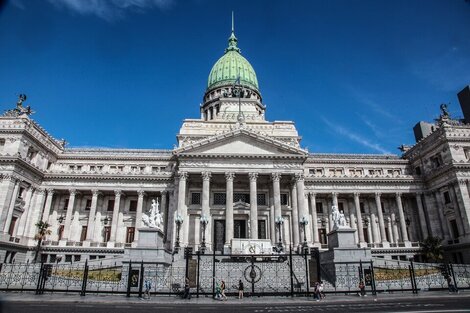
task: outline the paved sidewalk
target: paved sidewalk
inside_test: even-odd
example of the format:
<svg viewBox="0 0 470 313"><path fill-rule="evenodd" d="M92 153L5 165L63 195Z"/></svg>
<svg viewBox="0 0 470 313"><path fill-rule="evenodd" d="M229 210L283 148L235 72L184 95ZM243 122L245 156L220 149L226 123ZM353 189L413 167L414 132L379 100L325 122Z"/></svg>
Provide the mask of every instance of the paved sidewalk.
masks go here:
<svg viewBox="0 0 470 313"><path fill-rule="evenodd" d="M7 302L54 302L85 303L89 304L94 303L111 303L115 304L120 303L124 304L137 303L169 304L176 305L199 304L219 304L223 303L234 304L256 304L260 305L269 304L294 304L310 303L314 301L312 297L271 297L267 296L263 297L249 297L242 299L235 297L229 297L227 301L223 301L215 300L211 297L207 297L201 296L197 299L194 295L191 300L184 299L174 296L152 296L150 300L145 299L141 299L136 295L132 295L129 298L124 295L99 295L91 293L83 297L75 293L46 293L42 295L36 295L32 292L0 292L0 298ZM369 295L366 297L360 297L356 295L332 294L328 294L326 298L321 301L322 303L351 302L382 301L405 300L448 297L457 298L465 297L470 299L470 291L463 290L458 294L450 294L446 291L428 291L417 294L413 294L408 292L381 293L376 296Z"/></svg>

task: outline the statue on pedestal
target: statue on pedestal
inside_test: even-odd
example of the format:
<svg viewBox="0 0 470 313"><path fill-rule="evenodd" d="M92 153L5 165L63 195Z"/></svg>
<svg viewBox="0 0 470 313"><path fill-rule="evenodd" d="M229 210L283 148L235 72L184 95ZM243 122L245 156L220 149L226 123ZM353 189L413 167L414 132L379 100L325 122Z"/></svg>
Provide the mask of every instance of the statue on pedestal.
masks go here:
<svg viewBox="0 0 470 313"><path fill-rule="evenodd" d="M163 217L159 210L159 204L158 200L152 199L151 210L150 208L149 215L143 213L142 218L142 220L144 224L144 226L151 228L157 228L161 229L161 227L163 223Z"/></svg>
<svg viewBox="0 0 470 313"><path fill-rule="evenodd" d="M333 205L332 208L332 215L333 225L333 229L337 229L342 227L346 227L346 221L344 213L339 211L337 206Z"/></svg>

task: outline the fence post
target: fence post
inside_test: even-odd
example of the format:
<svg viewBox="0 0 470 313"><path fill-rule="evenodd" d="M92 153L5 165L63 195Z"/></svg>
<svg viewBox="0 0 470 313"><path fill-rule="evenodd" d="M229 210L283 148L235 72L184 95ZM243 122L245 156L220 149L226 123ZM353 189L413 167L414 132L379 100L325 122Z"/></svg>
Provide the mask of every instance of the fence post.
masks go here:
<svg viewBox="0 0 470 313"><path fill-rule="evenodd" d="M199 297L199 293L200 285L199 281L200 277L200 252L198 249L197 254L197 284L196 295L198 299Z"/></svg>
<svg viewBox="0 0 470 313"><path fill-rule="evenodd" d="M254 296L255 290L255 280L254 282L255 276L250 274L252 289L252 297ZM251 271L255 272L254 265L254 261L255 259L253 254L251 257Z"/></svg>
<svg viewBox="0 0 470 313"><path fill-rule="evenodd" d="M81 296L85 296L86 294L87 281L88 275L88 263L87 265L88 260L86 260L84 268L82 283L81 293L80 294Z"/></svg>
<svg viewBox="0 0 470 313"><path fill-rule="evenodd" d="M132 270L132 261L130 260L129 262L128 275L127 288L126 297L130 297L131 287L131 282L132 276L131 278Z"/></svg>
<svg viewBox="0 0 470 313"><path fill-rule="evenodd" d="M454 281L454 285L456 290L458 290L458 287L457 282L453 268L453 266L450 262L449 264L450 272L452 275L452 277Z"/></svg>
<svg viewBox="0 0 470 313"><path fill-rule="evenodd" d="M375 295L377 294L376 290L375 275L373 263L373 261L370 261L371 268L372 286L372 294Z"/></svg>
<svg viewBox="0 0 470 313"><path fill-rule="evenodd" d="M291 293L291 297L294 297L294 291L293 274L293 261L292 250L292 246L290 246L289 256L290 274Z"/></svg>
<svg viewBox="0 0 470 313"><path fill-rule="evenodd" d="M414 264L413 260L410 260L410 264L412 275L412 284L414 288L413 293L417 294L418 292L418 288L417 286L415 273Z"/></svg>
<svg viewBox="0 0 470 313"><path fill-rule="evenodd" d="M144 264L142 259L141 264L141 266L139 276L139 288L138 295L140 299L142 296L143 285L144 275Z"/></svg>
<svg viewBox="0 0 470 313"><path fill-rule="evenodd" d="M305 270L306 284L306 295L308 298L309 294L309 278L308 265L308 261L307 257L308 253L308 249L303 249L304 251Z"/></svg>
<svg viewBox="0 0 470 313"><path fill-rule="evenodd" d="M213 260L212 267L213 267L212 272L212 288L213 298L215 298L215 273L216 275L215 265L216 259L215 255L215 251L216 250L212 251Z"/></svg>
<svg viewBox="0 0 470 313"><path fill-rule="evenodd" d="M40 294L40 288L42 284L43 274L44 263L42 261L41 263L38 279L36 290L35 294Z"/></svg>

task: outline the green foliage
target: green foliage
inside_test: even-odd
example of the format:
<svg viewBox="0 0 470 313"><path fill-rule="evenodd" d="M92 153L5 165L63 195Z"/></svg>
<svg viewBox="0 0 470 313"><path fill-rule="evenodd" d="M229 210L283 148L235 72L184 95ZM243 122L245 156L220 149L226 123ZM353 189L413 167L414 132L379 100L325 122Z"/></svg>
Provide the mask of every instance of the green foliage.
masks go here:
<svg viewBox="0 0 470 313"><path fill-rule="evenodd" d="M435 262L439 262L442 261L444 252L442 244L442 239L436 236L437 237L431 236L430 236L421 242L421 251L429 261Z"/></svg>
<svg viewBox="0 0 470 313"><path fill-rule="evenodd" d="M36 262L41 248L41 243L46 237L46 236L51 234L51 230L49 228L51 225L46 222L42 221L37 222L35 225L38 229L36 234L35 235L34 239L37 240L36 252L35 253L34 262Z"/></svg>

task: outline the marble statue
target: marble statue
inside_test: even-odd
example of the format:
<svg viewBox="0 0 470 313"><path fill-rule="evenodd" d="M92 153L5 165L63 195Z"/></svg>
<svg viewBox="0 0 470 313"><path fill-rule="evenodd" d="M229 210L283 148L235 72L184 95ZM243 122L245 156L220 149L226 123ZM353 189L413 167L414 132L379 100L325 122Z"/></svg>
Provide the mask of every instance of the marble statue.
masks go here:
<svg viewBox="0 0 470 313"><path fill-rule="evenodd" d="M161 228L161 227L163 223L163 217L159 210L159 204L158 200L152 199L151 209L150 210L148 215L144 213L142 216L142 220L144 224L144 226L151 228Z"/></svg>
<svg viewBox="0 0 470 313"><path fill-rule="evenodd" d="M332 205L332 213L333 229L335 229L346 226L346 221L344 213L339 211L337 206Z"/></svg>

